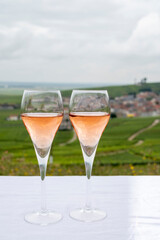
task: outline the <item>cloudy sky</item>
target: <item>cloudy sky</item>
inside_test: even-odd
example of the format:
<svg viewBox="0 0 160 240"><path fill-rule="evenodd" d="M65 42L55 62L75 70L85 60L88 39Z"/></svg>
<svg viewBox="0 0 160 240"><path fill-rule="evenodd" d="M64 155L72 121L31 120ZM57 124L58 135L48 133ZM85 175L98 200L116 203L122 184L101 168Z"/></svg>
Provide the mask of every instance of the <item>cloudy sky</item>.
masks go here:
<svg viewBox="0 0 160 240"><path fill-rule="evenodd" d="M0 82L4 81L27 82L41 82L90 83L114 84L133 83L145 77L151 82L160 82L160 0L13 0L0 0Z"/></svg>

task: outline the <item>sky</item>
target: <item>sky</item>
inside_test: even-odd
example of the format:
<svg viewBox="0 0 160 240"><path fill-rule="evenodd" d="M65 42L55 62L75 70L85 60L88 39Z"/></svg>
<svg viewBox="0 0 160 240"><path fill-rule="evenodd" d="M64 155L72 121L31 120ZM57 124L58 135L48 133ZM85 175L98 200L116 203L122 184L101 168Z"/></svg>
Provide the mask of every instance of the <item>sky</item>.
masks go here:
<svg viewBox="0 0 160 240"><path fill-rule="evenodd" d="M0 82L41 82L64 83L87 83L107 85L132 84L141 80L142 78L147 77L148 82L160 82L160 0L54 0L0 0Z"/></svg>

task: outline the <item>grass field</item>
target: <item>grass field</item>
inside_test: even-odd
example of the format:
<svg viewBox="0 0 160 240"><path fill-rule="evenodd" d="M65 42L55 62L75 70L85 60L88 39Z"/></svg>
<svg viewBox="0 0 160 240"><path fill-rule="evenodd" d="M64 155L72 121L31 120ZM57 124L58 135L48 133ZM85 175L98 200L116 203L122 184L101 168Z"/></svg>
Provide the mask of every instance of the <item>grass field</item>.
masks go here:
<svg viewBox="0 0 160 240"><path fill-rule="evenodd" d="M141 129L150 125L156 118L148 117L150 118L127 118L111 119L99 143L93 169L93 174L100 175L133 175L160 174L160 123L151 129L137 136L137 138L132 141L128 141L129 136ZM7 121L6 118L12 114L20 114L19 110L0 110L0 175L39 175L38 165L32 143L24 126L21 120L17 121ZM84 175L85 173L83 159L78 139L72 143L61 146L62 143L67 143L67 141L73 137L73 130L71 131L58 131L55 138L51 151L51 155L53 156L53 163L49 163L47 173L49 175ZM142 144L138 146L135 145L139 140L143 140Z"/></svg>

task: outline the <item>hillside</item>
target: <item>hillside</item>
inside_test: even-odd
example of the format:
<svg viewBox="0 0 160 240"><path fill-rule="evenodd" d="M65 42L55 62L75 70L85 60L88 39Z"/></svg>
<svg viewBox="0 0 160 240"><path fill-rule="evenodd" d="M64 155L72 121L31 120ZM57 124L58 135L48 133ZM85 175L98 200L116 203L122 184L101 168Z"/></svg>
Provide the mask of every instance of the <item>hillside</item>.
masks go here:
<svg viewBox="0 0 160 240"><path fill-rule="evenodd" d="M107 89L109 94L110 98L115 98L116 96L120 96L130 94L135 94L141 91L152 91L158 94L160 94L160 82L158 83L147 83L142 86L134 85L133 85L113 86L93 88L91 89L96 90ZM20 104L23 91L23 89L14 89L10 88L8 89L4 89L4 91L1 87L0 94L0 104L6 103L13 104ZM70 97L72 90L62 90L62 96L66 97ZM89 87L88 89L90 89Z"/></svg>
<svg viewBox="0 0 160 240"><path fill-rule="evenodd" d="M152 91L158 94L160 94L160 82L158 83L148 83L141 85L143 86L135 85L131 85L115 86L101 87L97 88L93 88L94 90L107 89L109 94L110 98L116 98L114 97L119 96L131 94L135 94L142 91ZM71 90L65 90L67 91L62 91L62 95L65 96L70 96L71 94Z"/></svg>

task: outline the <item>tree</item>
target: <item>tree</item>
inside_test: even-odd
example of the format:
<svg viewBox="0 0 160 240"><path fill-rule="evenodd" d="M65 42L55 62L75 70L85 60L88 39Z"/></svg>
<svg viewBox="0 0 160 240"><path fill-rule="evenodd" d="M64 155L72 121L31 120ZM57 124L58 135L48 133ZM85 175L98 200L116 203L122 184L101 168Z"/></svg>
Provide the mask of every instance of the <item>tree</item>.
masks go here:
<svg viewBox="0 0 160 240"><path fill-rule="evenodd" d="M145 77L146 78L142 78L140 82L141 82L141 85L143 85L147 83L147 78Z"/></svg>

